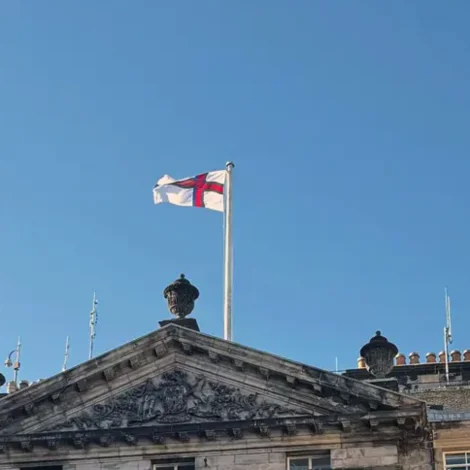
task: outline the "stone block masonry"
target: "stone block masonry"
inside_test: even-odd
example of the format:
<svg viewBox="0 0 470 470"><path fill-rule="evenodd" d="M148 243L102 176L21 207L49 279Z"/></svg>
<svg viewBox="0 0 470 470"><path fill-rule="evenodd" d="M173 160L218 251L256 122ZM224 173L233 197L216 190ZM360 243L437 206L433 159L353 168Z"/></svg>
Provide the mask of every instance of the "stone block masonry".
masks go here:
<svg viewBox="0 0 470 470"><path fill-rule="evenodd" d="M206 462L204 461L205 457L196 457L196 470L269 470L286 470L287 461L285 453L269 452L264 452L260 451L259 453L252 453L238 452L233 454L213 455L206 457ZM207 467L205 466L207 462Z"/></svg>
<svg viewBox="0 0 470 470"><path fill-rule="evenodd" d="M63 470L152 470L152 462L149 460L143 460L121 461L115 460L111 462L102 462L98 461L90 462L79 462L71 464L66 464L63 466Z"/></svg>
<svg viewBox="0 0 470 470"><path fill-rule="evenodd" d="M382 446L380 447L359 447L353 448L333 449L331 452L331 465L333 469L362 468L380 467L398 465L398 451L396 446Z"/></svg>
<svg viewBox="0 0 470 470"><path fill-rule="evenodd" d="M470 411L470 387L456 387L454 388L449 388L421 390L412 393L412 396L424 401L429 405L442 405L444 410L447 411L463 412Z"/></svg>

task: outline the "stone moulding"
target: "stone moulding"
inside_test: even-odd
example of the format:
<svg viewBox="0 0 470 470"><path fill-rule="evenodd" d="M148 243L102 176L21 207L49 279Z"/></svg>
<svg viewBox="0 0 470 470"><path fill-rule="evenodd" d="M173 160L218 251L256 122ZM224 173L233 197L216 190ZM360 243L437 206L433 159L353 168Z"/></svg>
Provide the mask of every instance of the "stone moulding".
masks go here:
<svg viewBox="0 0 470 470"><path fill-rule="evenodd" d="M10 425L27 417L35 415L42 416L54 412L56 406L67 409L66 404L78 394L83 394L84 402L90 390L109 380L113 381L125 374L131 374L135 370L159 360L171 351L184 354L183 344L189 345L193 360L197 360L204 355L207 361L215 362L236 373L242 372L269 382L269 386L273 388L279 387L279 392L290 388L288 384L292 377L296 379L293 383L302 396L319 396L324 399L325 405L333 397L338 397L338 402L323 411L334 413L338 411L338 405L344 405L344 412L399 409L405 406L414 406L410 398L404 398L389 392L305 365L297 364L278 358L264 359L267 355L236 346L228 348L223 342L186 329L170 325L133 344L132 352L128 344L108 354L107 358L80 366L72 373L68 371L55 378L48 379L23 392L2 398L0 422L0 435L8 435ZM159 423L159 417L155 416L154 423ZM198 418L194 415L190 423ZM425 415L425 407L420 414ZM311 406L315 406L313 400Z"/></svg>
<svg viewBox="0 0 470 470"><path fill-rule="evenodd" d="M51 451L66 447L73 447L77 449L81 449L88 445L109 446L121 443L125 443L131 446L150 441L156 444L162 444L168 440L188 442L193 438L200 440L201 436L208 441L214 441L220 438L230 437L235 440L240 439L248 432L261 438L269 436L271 430L293 428L292 418L284 420L274 419L261 420L256 422L249 422L208 423L205 427L198 424L173 426L169 429L163 426L158 428L152 427L144 427L110 430L70 431L51 434L37 434L10 436L4 436L0 438L0 449L17 449L28 453L34 448L47 448ZM298 425L309 429L307 424L300 422L306 420L298 418Z"/></svg>
<svg viewBox="0 0 470 470"><path fill-rule="evenodd" d="M109 382L113 380L116 376L116 368L112 366L104 370L103 373L104 376L106 381Z"/></svg>
<svg viewBox="0 0 470 470"><path fill-rule="evenodd" d="M58 446L58 441L56 438L52 437L46 440L46 445L49 449L54 450L56 450Z"/></svg>
<svg viewBox="0 0 470 470"><path fill-rule="evenodd" d="M340 416L306 417L273 418L257 420L233 421L220 421L201 423L179 423L171 425L143 426L117 429L66 430L58 432L38 433L23 435L0 436L0 449L15 449L28 452L35 448L47 448L51 451L67 447L72 447L79 449L89 445L104 446L118 445L122 443L132 446L140 444L147 445L149 441L159 444L172 440L179 441L195 438L199 441L202 437L209 441L230 437L235 440L240 439L245 435L249 434L264 438L269 437L270 433L277 429L291 437L302 432L314 433L337 432L342 430L344 420ZM363 424L363 417L357 415L347 417L357 426ZM396 428L398 438L404 431ZM367 430L367 425L361 429ZM24 442L30 443L25 447ZM389 431L386 436L390 437Z"/></svg>

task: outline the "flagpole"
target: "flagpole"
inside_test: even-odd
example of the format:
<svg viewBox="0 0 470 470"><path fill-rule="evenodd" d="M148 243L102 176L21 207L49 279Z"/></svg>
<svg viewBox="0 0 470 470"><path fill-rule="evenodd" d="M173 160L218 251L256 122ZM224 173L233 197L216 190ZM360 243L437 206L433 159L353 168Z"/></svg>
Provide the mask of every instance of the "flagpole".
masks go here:
<svg viewBox="0 0 470 470"><path fill-rule="evenodd" d="M231 162L227 162L226 167L226 180L225 185L226 189L225 210L225 221L224 262L224 339L232 342L232 171L235 165Z"/></svg>
<svg viewBox="0 0 470 470"><path fill-rule="evenodd" d="M98 303L96 299L96 294L94 291L93 296L92 309L90 313L90 332L89 355L89 359L91 360L93 356L94 342L95 336L96 338L96 332L97 316L98 318L96 307L97 303Z"/></svg>

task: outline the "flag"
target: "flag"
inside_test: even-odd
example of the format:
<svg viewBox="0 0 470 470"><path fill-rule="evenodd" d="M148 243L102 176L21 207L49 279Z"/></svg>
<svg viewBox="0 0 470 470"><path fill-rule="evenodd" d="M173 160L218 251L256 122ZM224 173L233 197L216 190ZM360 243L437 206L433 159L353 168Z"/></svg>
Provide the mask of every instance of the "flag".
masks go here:
<svg viewBox="0 0 470 470"><path fill-rule="evenodd" d="M223 212L224 210L224 188L226 175L226 171L222 170L201 174L191 178L187 178L180 180L176 180L167 175L164 176L158 181L153 190L154 203L157 204L166 202L175 205L201 207Z"/></svg>

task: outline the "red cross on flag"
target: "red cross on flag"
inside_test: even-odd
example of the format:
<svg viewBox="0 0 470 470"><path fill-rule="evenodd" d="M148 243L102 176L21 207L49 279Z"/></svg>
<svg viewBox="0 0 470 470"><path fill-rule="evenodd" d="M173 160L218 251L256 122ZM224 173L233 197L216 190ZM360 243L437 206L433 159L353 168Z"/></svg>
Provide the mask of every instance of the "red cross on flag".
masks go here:
<svg viewBox="0 0 470 470"><path fill-rule="evenodd" d="M157 204L166 202L175 205L201 207L223 212L224 210L224 189L226 174L226 170L210 172L198 175L194 177L177 180L167 175L163 176L157 183L153 189L154 203Z"/></svg>

